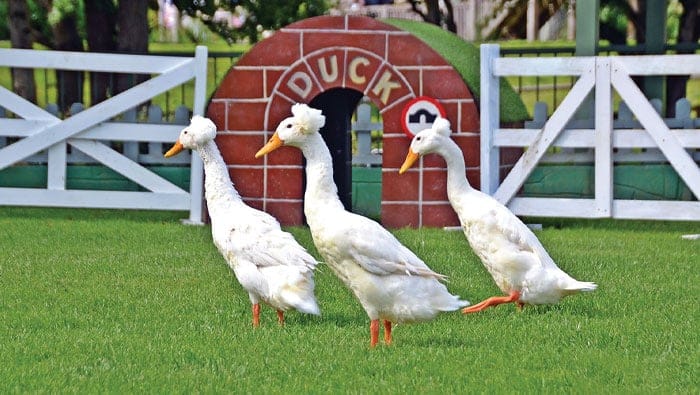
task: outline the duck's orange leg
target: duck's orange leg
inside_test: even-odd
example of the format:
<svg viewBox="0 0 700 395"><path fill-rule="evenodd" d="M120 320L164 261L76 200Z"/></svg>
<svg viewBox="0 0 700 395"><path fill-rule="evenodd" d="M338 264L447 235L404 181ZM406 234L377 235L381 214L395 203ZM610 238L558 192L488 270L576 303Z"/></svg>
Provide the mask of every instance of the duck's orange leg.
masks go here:
<svg viewBox="0 0 700 395"><path fill-rule="evenodd" d="M392 331L391 333L392 328L392 324L389 320L384 320L384 340L387 345L391 344L392 342Z"/></svg>
<svg viewBox="0 0 700 395"><path fill-rule="evenodd" d="M377 345L378 341L379 333L379 321L380 320L376 319L375 320L371 320L370 325L370 337L371 335L370 347L373 348Z"/></svg>
<svg viewBox="0 0 700 395"><path fill-rule="evenodd" d="M479 312L489 307L494 306L501 304L515 302L518 306L522 306L522 303L519 302L519 298L520 294L518 291L512 291L509 296L497 296L491 297L481 302L463 309L462 312L464 314Z"/></svg>
<svg viewBox="0 0 700 395"><path fill-rule="evenodd" d="M253 327L259 327L260 313L260 305L257 303L252 305L253 321L252 320Z"/></svg>
<svg viewBox="0 0 700 395"><path fill-rule="evenodd" d="M278 323L283 326L284 324L284 312L281 310L277 310Z"/></svg>

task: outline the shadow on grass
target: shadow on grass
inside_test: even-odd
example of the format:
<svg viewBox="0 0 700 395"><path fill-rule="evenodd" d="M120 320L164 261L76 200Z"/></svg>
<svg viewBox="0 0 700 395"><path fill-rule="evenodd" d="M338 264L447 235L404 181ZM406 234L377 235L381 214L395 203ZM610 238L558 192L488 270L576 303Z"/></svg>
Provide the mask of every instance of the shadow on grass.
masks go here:
<svg viewBox="0 0 700 395"><path fill-rule="evenodd" d="M512 331L516 333L526 333L530 331L537 333L547 330L540 327L544 324L547 328L554 322L567 322L570 327L582 322L586 322L590 319L595 319L601 316L599 308L590 304L561 304L549 305L527 306L521 311L516 310L514 306L501 306L476 313L461 315L458 319L451 322L449 328L438 329L438 326L433 326L427 331L420 328L420 324L413 324L403 330L396 331L398 339L405 338L396 342L409 346L432 348L446 347L451 348L468 348L485 339L491 340L490 331L498 327L495 343L502 341L503 334ZM567 323L562 326L567 328Z"/></svg>
<svg viewBox="0 0 700 395"><path fill-rule="evenodd" d="M340 328L347 327L356 326L359 324L370 323L366 315L355 315L332 312L327 313L322 308L320 317L310 314L303 313L293 310L285 312L285 326L310 326L317 327L321 325ZM274 315L269 307L261 309L261 321L276 320L276 316L272 317ZM245 319L250 318L246 312Z"/></svg>
<svg viewBox="0 0 700 395"><path fill-rule="evenodd" d="M360 315L352 315L344 314L337 312L324 313L322 310L322 314L319 319L326 325L332 325L341 328L353 326L357 326L359 324L364 325L365 322L369 326L369 320L366 315L358 316Z"/></svg>
<svg viewBox="0 0 700 395"><path fill-rule="evenodd" d="M570 316L590 318L601 317L601 312L598 307L598 306L592 303L571 303L561 302L561 303L553 305L525 306L525 309L529 309L527 313L535 315L540 314L544 315L551 314L558 314Z"/></svg>
<svg viewBox="0 0 700 395"><path fill-rule="evenodd" d="M518 317L522 316L555 315L594 318L602 316L598 305L592 301L586 302L570 303L565 299L558 304L536 305L525 305L522 310L518 310L515 306L511 304L492 307L480 312L462 315L468 319L477 319L491 315L496 315L501 318L506 319L510 316ZM586 295L575 295L570 298L585 297Z"/></svg>
<svg viewBox="0 0 700 395"><path fill-rule="evenodd" d="M409 338L405 339L397 338L391 346L392 347L396 347L407 346L425 348L459 348L471 346L471 342L465 341L464 337L451 336L448 334L442 334L429 338L431 339L421 338Z"/></svg>

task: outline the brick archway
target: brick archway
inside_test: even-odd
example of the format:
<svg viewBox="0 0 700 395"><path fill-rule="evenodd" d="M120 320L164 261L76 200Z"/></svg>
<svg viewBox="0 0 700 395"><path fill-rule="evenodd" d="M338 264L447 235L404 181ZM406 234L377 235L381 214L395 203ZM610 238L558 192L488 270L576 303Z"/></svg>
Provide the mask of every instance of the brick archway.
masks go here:
<svg viewBox="0 0 700 395"><path fill-rule="evenodd" d="M453 137L463 150L468 169L467 175L472 185L479 185L479 115L473 96L458 72L436 52L410 33L370 18L346 16L324 16L308 19L289 25L255 46L231 69L213 96L206 114L217 124L219 131L217 141L237 189L248 204L271 213L287 226L303 224L303 169L301 153L297 149L284 147L261 159L255 159L254 154L267 140L279 122L290 115L290 106L297 102L309 103L319 94L335 88L349 88L363 93L379 108L384 126L381 221L387 227L459 225L458 219L447 201L445 161L434 155L426 156L422 162L423 172L411 171L403 175L397 174L410 142L401 129L401 113L406 103L418 96L429 96L437 99L445 109L454 131Z"/></svg>

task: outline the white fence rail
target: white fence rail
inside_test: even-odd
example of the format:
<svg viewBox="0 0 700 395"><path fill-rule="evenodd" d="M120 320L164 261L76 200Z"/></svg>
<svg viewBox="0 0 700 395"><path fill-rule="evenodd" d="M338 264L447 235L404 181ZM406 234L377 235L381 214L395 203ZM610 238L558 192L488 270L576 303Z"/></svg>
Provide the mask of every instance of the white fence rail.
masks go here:
<svg viewBox="0 0 700 395"><path fill-rule="evenodd" d="M196 154L191 156L190 190L186 191L144 167L133 152L118 152L109 146L108 142L121 141L128 147L140 142L152 144L173 143L176 139L183 125L140 123L116 121L136 106L188 81L194 80L193 114L203 115L205 102L207 58L207 47L200 46L196 49L194 58L157 56L106 54L0 49L0 67L42 68L99 72L150 74L152 78L104 101L63 120L17 95L4 87L0 87L0 105L15 114L17 118L0 118L0 139L15 138L15 142L0 148L0 170L21 163L29 162L46 150L48 171L46 188L0 188L0 205L144 209L155 210L189 210L189 222L202 223L202 208L203 170L201 160ZM68 145L143 187L147 191L141 192L66 189L66 173L69 160Z"/></svg>
<svg viewBox="0 0 700 395"><path fill-rule="evenodd" d="M613 177L614 149L656 148L674 169L697 199L700 195L700 168L693 157L700 144L700 128L670 129L634 82L630 76L700 74L700 55L619 56L614 57L528 58L500 58L498 45L481 45L481 190L507 205L516 215L552 217L700 220L700 201L690 201L613 199ZM509 76L575 76L579 78L566 97L540 130L500 128L498 87L500 78ZM551 147L594 149L595 198L591 199L547 198L520 197L516 195L536 166L542 162ZM643 129L613 129L613 87ZM595 92L594 129L567 129L567 125L592 91ZM524 153L499 185L499 171L501 167L499 153L500 147L524 147Z"/></svg>

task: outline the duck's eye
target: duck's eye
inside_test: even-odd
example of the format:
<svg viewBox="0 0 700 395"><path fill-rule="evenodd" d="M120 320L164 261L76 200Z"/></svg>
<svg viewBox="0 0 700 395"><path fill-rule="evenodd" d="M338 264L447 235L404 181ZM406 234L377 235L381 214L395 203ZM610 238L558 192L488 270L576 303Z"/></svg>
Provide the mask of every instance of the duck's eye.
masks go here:
<svg viewBox="0 0 700 395"><path fill-rule="evenodd" d="M188 132L189 131L185 130L184 129L183 134L188 134Z"/></svg>
<svg viewBox="0 0 700 395"><path fill-rule="evenodd" d="M416 141L421 141L422 137L423 136L418 136L417 138L416 136Z"/></svg>
<svg viewBox="0 0 700 395"><path fill-rule="evenodd" d="M286 128L287 127L288 128L292 128L292 124L287 124Z"/></svg>

